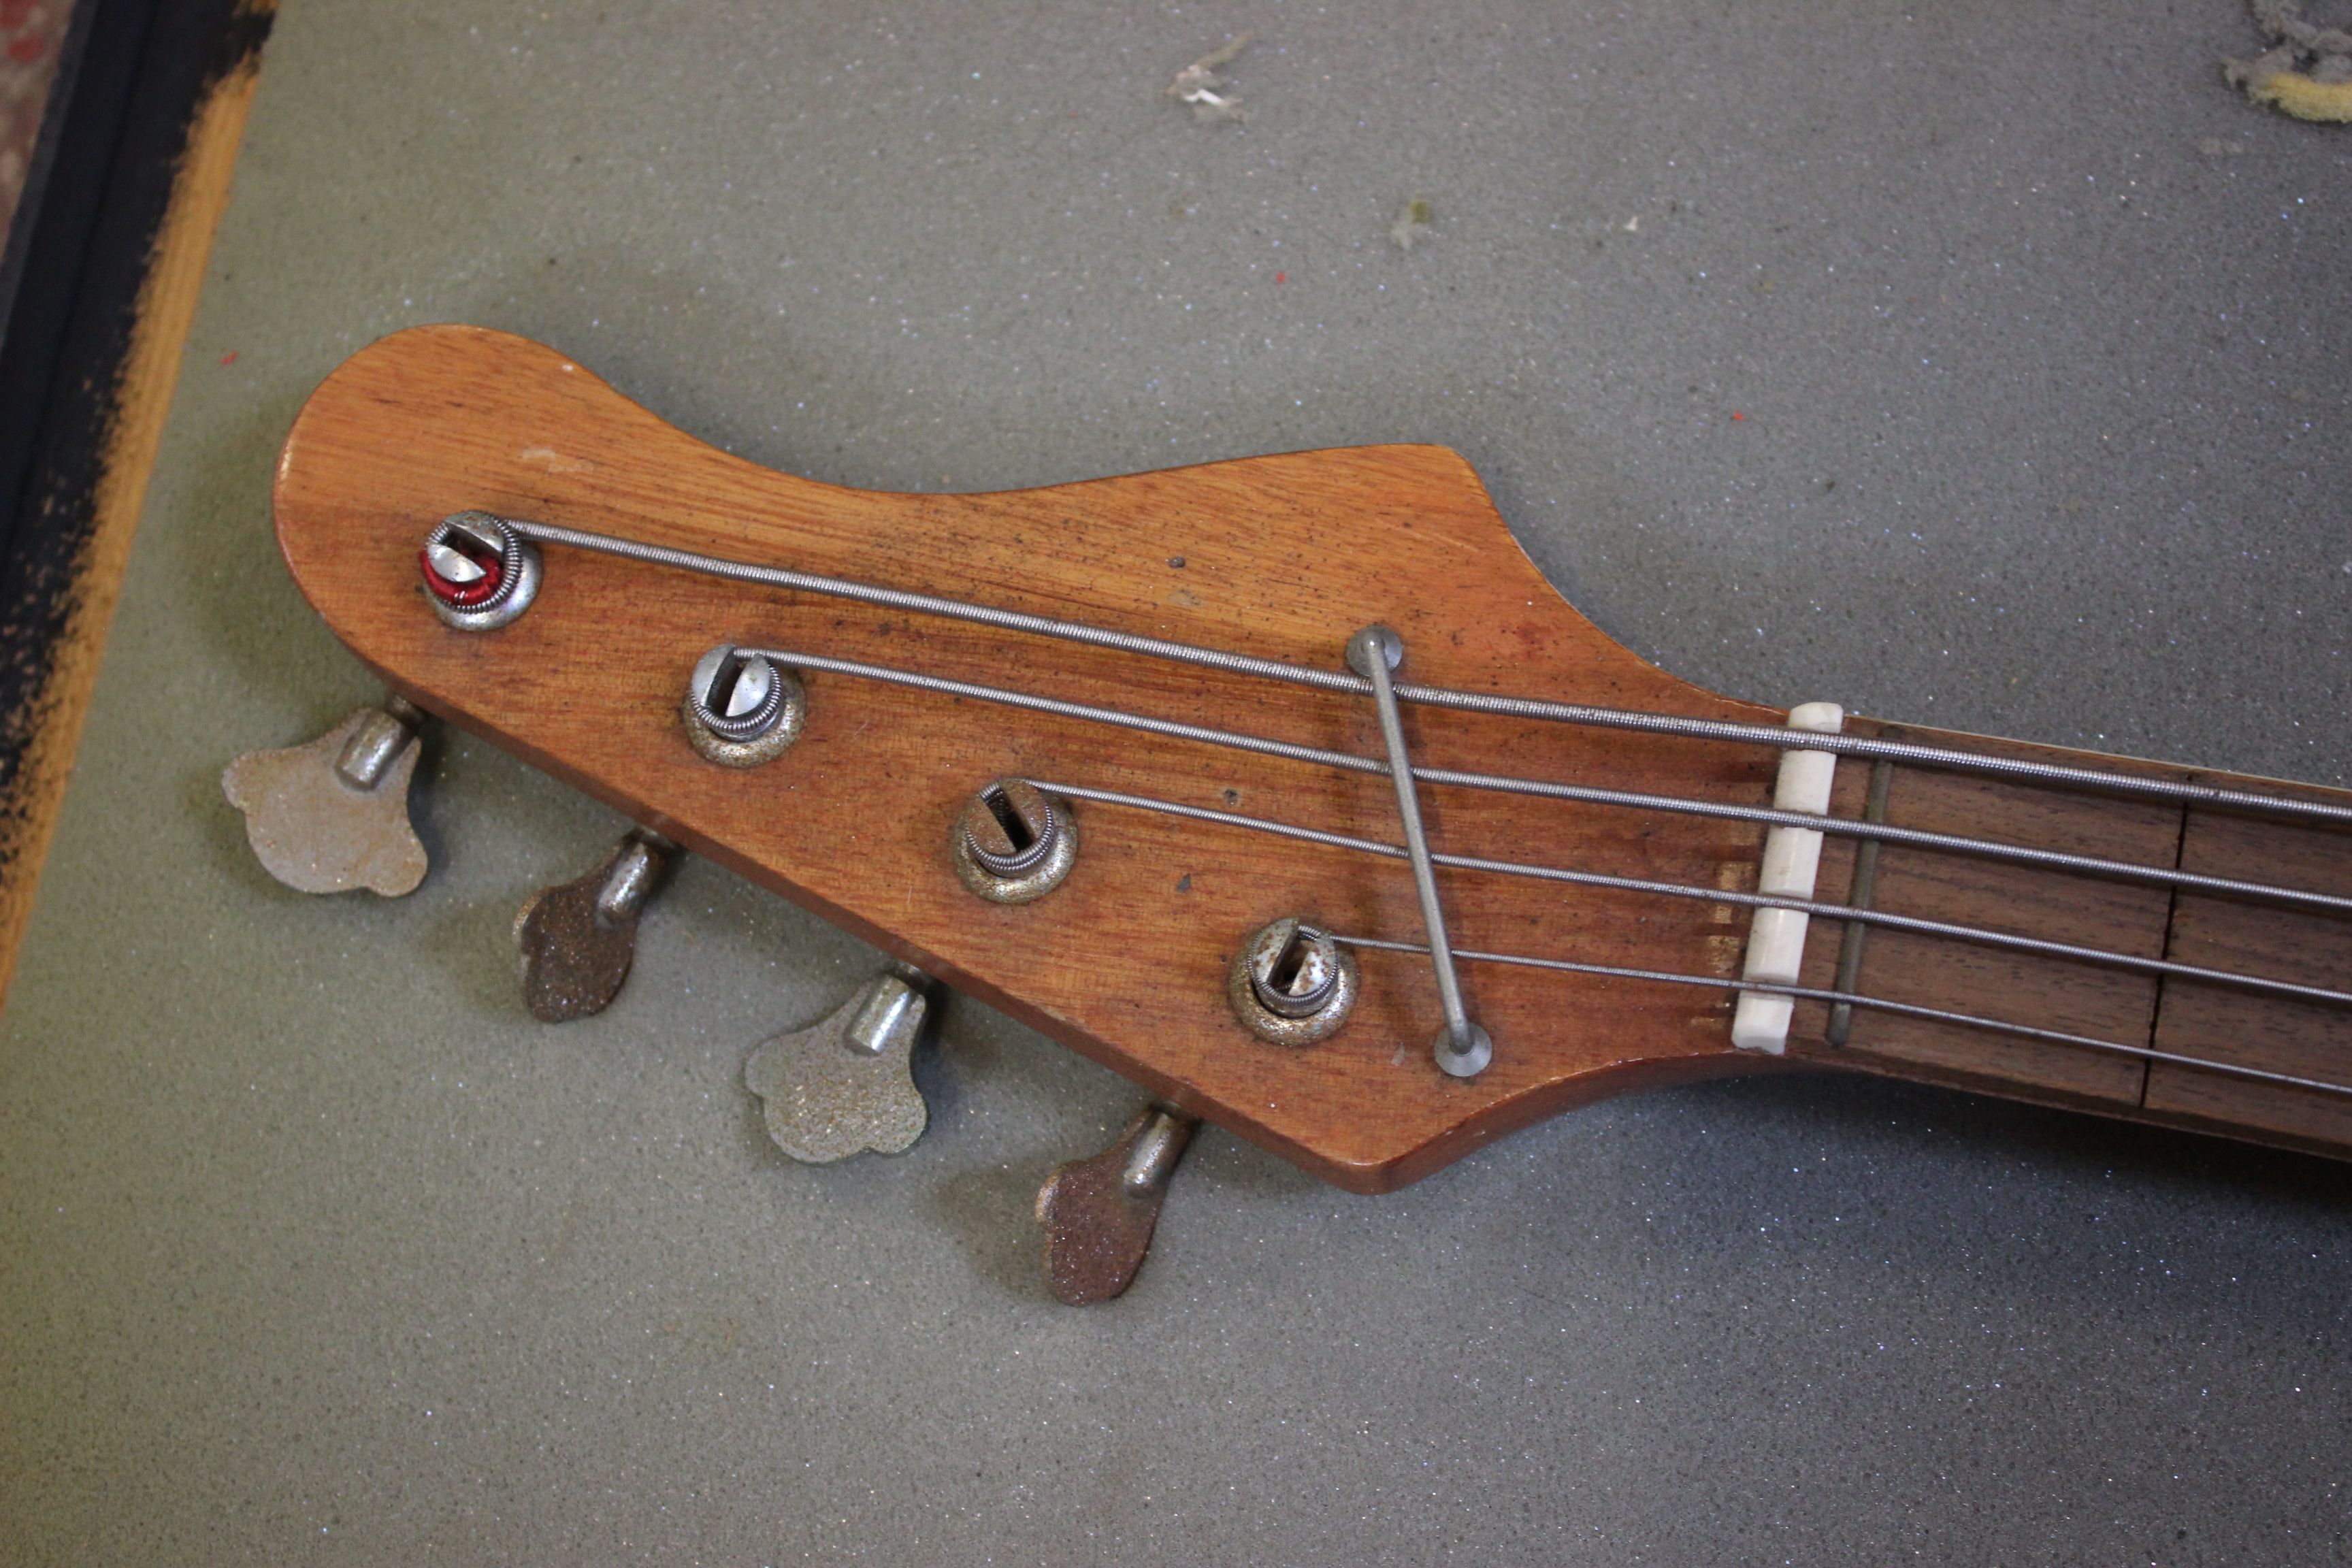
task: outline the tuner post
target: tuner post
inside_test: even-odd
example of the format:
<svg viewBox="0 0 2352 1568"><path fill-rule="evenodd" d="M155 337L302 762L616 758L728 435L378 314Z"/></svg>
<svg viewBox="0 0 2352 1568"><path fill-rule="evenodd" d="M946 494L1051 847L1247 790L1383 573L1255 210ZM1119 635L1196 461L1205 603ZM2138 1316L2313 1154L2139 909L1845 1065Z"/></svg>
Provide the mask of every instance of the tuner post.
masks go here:
<svg viewBox="0 0 2352 1568"><path fill-rule="evenodd" d="M1327 933L1297 917L1283 917L1257 930L1244 943L1229 969L1227 995L1236 1017L1258 1038L1281 1047L1306 1047L1332 1037L1345 1025L1360 991L1358 962Z"/></svg>
<svg viewBox="0 0 2352 1568"><path fill-rule="evenodd" d="M534 600L543 572L539 550L514 524L482 510L465 510L446 516L429 531L419 552L419 566L427 600L439 618L454 629L480 633L504 626L520 617Z"/></svg>
<svg viewBox="0 0 2352 1568"><path fill-rule="evenodd" d="M723 644L710 649L696 663L680 710L688 742L704 759L726 767L749 768L772 761L796 742L805 722L807 701L804 687L797 676L760 651Z"/></svg>
<svg viewBox="0 0 2352 1568"><path fill-rule="evenodd" d="M971 797L959 816L950 836L950 857L960 879L971 892L992 902L1021 905L1045 896L1067 879L1078 851L1078 829L1070 805L1041 791L1026 779L1010 777L992 781Z"/></svg>

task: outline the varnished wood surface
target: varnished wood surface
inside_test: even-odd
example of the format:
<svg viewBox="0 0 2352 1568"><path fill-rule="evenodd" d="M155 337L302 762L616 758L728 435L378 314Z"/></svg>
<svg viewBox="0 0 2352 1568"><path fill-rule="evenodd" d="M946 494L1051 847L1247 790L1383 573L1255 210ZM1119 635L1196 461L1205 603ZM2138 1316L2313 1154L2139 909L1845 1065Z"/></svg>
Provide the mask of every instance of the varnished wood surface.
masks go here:
<svg viewBox="0 0 2352 1568"><path fill-rule="evenodd" d="M1726 1001L1702 993L1477 965L1465 973L1470 1001L1498 1043L1496 1065L1476 1081L1446 1079L1429 1058L1441 1020L1425 959L1367 953L1363 1002L1340 1037L1296 1051L1258 1043L1228 1013L1223 971L1239 941L1265 921L1300 912L1346 932L1413 939L1421 922L1404 865L1130 812L1082 806L1086 847L1070 882L1041 902L1010 910L975 900L949 869L946 837L967 795L994 776L1019 772L1396 840L1387 782L824 675L810 676L807 733L782 760L750 773L710 767L688 750L675 715L688 669L721 639L828 653L1374 755L1380 745L1369 705L1295 688L550 549L540 602L514 626L487 637L447 631L420 601L415 552L431 521L467 506L1335 668L1349 633L1376 619L1402 632L1412 679L1769 721L1776 713L1706 694L1627 654L1565 605L1517 548L1467 465L1442 448L1400 447L1270 458L995 496L898 496L847 491L764 470L687 438L549 349L476 329L407 331L353 358L316 393L287 443L275 499L280 540L302 588L354 651L415 700L1217 1121L1360 1191L1396 1186L1507 1130L1597 1093L1759 1065L1728 1050ZM1443 875L1459 944L1730 974L1739 953L1703 907L1577 895L1521 879ZM1581 865L1710 885L1752 873L1760 837L1749 827L1429 790L1431 835L1444 847L1538 859L1573 844ZM1664 777L1731 799L1763 801L1775 763L1769 753L1415 710L1407 718L1416 754L1433 763L1647 788Z"/></svg>
<svg viewBox="0 0 2352 1568"><path fill-rule="evenodd" d="M285 447L275 498L280 542L302 589L354 652L415 700L1132 1077L1151 1090L1360 1192L1396 1187L1517 1126L1604 1093L1776 1065L1728 1048L1728 994L1472 963L1463 973L1469 1005L1497 1041L1495 1066L1474 1081L1440 1075L1428 1053L1441 1019L1424 958L1366 952L1363 1002L1338 1037L1302 1050L1260 1044L1226 1010L1223 973L1237 942L1263 921L1294 912L1350 934L1415 940L1420 916L1404 865L1116 808L1081 805L1086 847L1069 883L1039 903L1008 910L974 900L948 868L947 832L968 795L992 777L1016 772L1396 841L1388 782L823 674L810 675L807 732L781 760L750 773L711 767L688 750L675 714L688 668L720 640L835 655L1376 756L1378 733L1367 701L551 548L540 601L506 631L472 637L444 628L422 601L415 555L433 521L467 507L1331 668L1353 629L1378 619L1401 629L1411 680L1767 723L1780 714L1692 688L1618 647L1562 601L1518 551L1467 465L1441 447L1390 447L1265 458L1020 492L952 497L854 492L759 468L677 432L551 349L474 328L402 332L353 357L314 395ZM1727 907L1439 872L1456 946L1729 977L1738 971L1748 919ZM1440 849L1730 889L1753 887L1761 833L1738 824L1426 788L1430 837ZM1762 805L1776 764L1766 751L1408 708L1417 762ZM2156 1004L2149 982L1968 949L1927 949L1878 933L1864 973L1892 996L2145 1042ZM2159 952L2168 901L2162 894L1893 850L1881 862L1884 907ZM2139 1063L1867 1016L1843 1051L1803 1040L1793 1061L1834 1062L2143 1116ZM2179 814L1904 770L1893 795L1894 821L2168 863L2180 842ZM1816 921L1806 979L1827 984L1839 931ZM1833 809L1856 814L1867 769L1844 767ZM1833 845L1821 888L1842 897L1853 858Z"/></svg>

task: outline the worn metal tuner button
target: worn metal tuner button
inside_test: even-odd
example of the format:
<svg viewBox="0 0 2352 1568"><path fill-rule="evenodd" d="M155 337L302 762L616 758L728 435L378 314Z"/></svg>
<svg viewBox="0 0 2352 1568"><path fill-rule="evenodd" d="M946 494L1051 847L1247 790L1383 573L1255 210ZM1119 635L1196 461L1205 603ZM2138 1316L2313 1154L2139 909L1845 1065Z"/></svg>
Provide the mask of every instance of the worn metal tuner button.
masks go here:
<svg viewBox="0 0 2352 1568"><path fill-rule="evenodd" d="M755 1050L745 1067L746 1085L761 1100L770 1137L789 1156L805 1163L831 1163L866 1151L892 1155L910 1148L927 1127L928 1109L911 1077L911 1055L929 1013L921 977L886 972L825 1020L811 1027L772 1038Z"/></svg>
<svg viewBox="0 0 2352 1568"><path fill-rule="evenodd" d="M612 855L590 873L537 893L517 916L516 936L522 953L524 997L530 1012L542 1022L558 1023L603 1012L617 995L632 966L638 918L679 851L677 846L652 831L638 827L623 838Z"/></svg>
<svg viewBox="0 0 2352 1568"><path fill-rule="evenodd" d="M471 632L487 631L509 624L527 609L537 593L542 571L539 550L511 524L487 512L468 510L452 514L433 527L420 550L419 565L427 598L438 617L454 628Z"/></svg>
<svg viewBox="0 0 2352 1568"><path fill-rule="evenodd" d="M1024 779L1003 778L987 784L968 802L950 832L950 855L960 878L971 891L995 903L1018 904L1039 899L1061 884L1074 866L1078 847L1078 827L1068 804L1041 793Z"/></svg>
<svg viewBox="0 0 2352 1568"><path fill-rule="evenodd" d="M1228 999L1240 1021L1260 1038L1279 1045L1305 1047L1328 1038L1345 1024L1360 991L1356 960L1327 934L1295 917L1285 917L1252 933L1234 958L1228 975Z"/></svg>
<svg viewBox="0 0 2352 1568"><path fill-rule="evenodd" d="M1139 1114L1111 1146L1097 1155L1057 1166L1039 1192L1036 1213L1045 1233L1045 1269L1055 1296L1069 1305L1086 1305L1114 1299L1128 1289L1146 1257L1169 1182L1198 1124L1197 1120L1167 1107L1153 1106Z"/></svg>
<svg viewBox="0 0 2352 1568"><path fill-rule="evenodd" d="M380 707L361 708L316 741L291 748L250 752L235 759L222 775L226 801L245 815L248 840L265 868L285 885L309 893L332 893L365 888L385 897L412 892L427 872L427 857L409 818L408 789L421 752L416 733L424 714L395 696Z"/></svg>
<svg viewBox="0 0 2352 1568"><path fill-rule="evenodd" d="M797 677L758 652L721 644L703 655L690 676L680 714L690 743L704 759L727 766L752 767L773 759L793 744L803 730L806 710L805 689Z"/></svg>

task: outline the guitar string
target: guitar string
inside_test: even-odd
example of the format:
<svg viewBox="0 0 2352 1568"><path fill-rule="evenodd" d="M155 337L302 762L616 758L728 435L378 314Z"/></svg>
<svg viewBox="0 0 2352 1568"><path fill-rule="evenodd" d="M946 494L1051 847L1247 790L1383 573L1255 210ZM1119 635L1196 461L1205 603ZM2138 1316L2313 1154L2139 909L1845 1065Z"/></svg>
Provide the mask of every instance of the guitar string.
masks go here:
<svg viewBox="0 0 2352 1568"><path fill-rule="evenodd" d="M1867 908L1432 851L1432 862L1453 868L1739 907L1784 909L1834 921L1854 921L1936 938L2200 983L2220 984L2323 1005L2352 1005L2352 993L2231 971L2225 971ZM1042 792L1076 800L1160 814L1395 859L1406 858L1402 847L1261 817L1056 781L1031 778L1027 782Z"/></svg>
<svg viewBox="0 0 2352 1568"><path fill-rule="evenodd" d="M1785 900L1675 884L1641 884L1632 879L1433 852L1433 861L1455 868L1701 899L1707 901L1798 908L1830 918L1868 921L1933 935L2270 993L2323 1004L2352 1004L2352 994L2232 971L2210 970L2105 950L2081 948L2002 932L1806 900ZM1386 773L1385 764L1366 758L1160 720L914 672L786 650L760 650L764 657L800 668L865 677L942 694L968 697L1184 739L1217 743L1360 772ZM1234 826L1388 857L1402 857L1402 848L1316 829L1050 781L1031 780L1041 790ZM2352 1092L2352 1088L2239 1068L2236 1064L2165 1053L1962 1014L1889 1003L1878 1010L1910 1010L1914 1016L2082 1044L2236 1074ZM1863 1003L1861 994L1823 993L1830 1000ZM1808 826L1832 820L1778 813ZM1444 772L1415 769L1416 775L1447 783ZM1730 984L1706 977L1682 977L1695 984Z"/></svg>
<svg viewBox="0 0 2352 1568"><path fill-rule="evenodd" d="M2255 882L1878 823L1759 807L1415 765L1414 777L1424 783L1616 807L1656 811L1798 828L2126 881L2284 904L2331 913L2352 913L2352 897ZM779 664L858 678L1356 773L1385 776L1389 767L1384 760L1094 706L1002 688L796 650L745 648Z"/></svg>
<svg viewBox="0 0 2352 1568"><path fill-rule="evenodd" d="M722 578L810 592L1355 695L1370 689L1360 677L824 576L760 566L524 520L507 520L529 538ZM1789 826L2124 879L2333 909L2352 909L2352 899L1941 834L1751 807L1415 767L1414 777L1432 783ZM1802 749L1988 774L1999 778L2331 823L2352 823L2352 807L1867 737L1807 733ZM1464 959L1801 997L1935 1020L2328 1092L2352 1093L2352 1087L1842 991L1792 987L1465 950ZM1386 773L1386 765L1374 760L842 660L801 656L803 665L1276 755L1350 771ZM1496 715L1792 749L1785 729L1399 684L1399 700ZM2347 1000L2346 994L2253 976L2150 961L1962 926L1927 933L2004 946L2037 943L2031 951L2273 990L2307 999ZM1762 897L1600 878L1596 875L1440 855L1440 864L1656 893L1761 905ZM1386 855L1402 854L1396 847L1245 818L1255 825ZM1426 953L1426 947L1370 938L1338 937L1354 945ZM1783 904L1864 920L1874 913L1801 900ZM1896 917L1915 929L1947 925Z"/></svg>
<svg viewBox="0 0 2352 1568"><path fill-rule="evenodd" d="M528 539L728 580L816 594L1355 696L1369 694L1369 682L1351 672L1324 669L957 600L723 558L527 519L499 518ZM2009 758L1978 752L1873 737L1808 731L1804 749L1983 774L2013 782L2066 787L2334 825L2352 825L2352 806L2083 767ZM1399 700L1496 715L1787 750L1790 733L1783 728L1398 683L1393 689Z"/></svg>
<svg viewBox="0 0 2352 1568"><path fill-rule="evenodd" d="M2313 1079L2113 1041L1834 989L1787 985L1520 955L1454 949L1456 958L1591 975L1769 994L1858 1007L1985 1030L2296 1088L2352 1096L2352 1084ZM1320 933L1343 945L1426 955L1427 948L1421 944L1328 932Z"/></svg>

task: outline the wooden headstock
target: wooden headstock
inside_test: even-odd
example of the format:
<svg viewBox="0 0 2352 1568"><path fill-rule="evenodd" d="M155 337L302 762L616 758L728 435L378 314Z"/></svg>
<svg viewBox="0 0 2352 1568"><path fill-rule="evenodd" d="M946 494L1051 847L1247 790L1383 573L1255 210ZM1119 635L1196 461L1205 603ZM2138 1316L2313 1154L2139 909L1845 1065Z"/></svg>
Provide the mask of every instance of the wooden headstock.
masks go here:
<svg viewBox="0 0 2352 1568"><path fill-rule="evenodd" d="M310 397L284 447L274 494L278 540L301 590L355 655L410 700L1133 1079L1151 1091L1360 1193L1401 1186L1510 1130L1604 1093L1771 1065L1730 1048L1728 994L1472 963L1463 984L1497 1052L1482 1077L1449 1079L1430 1059L1441 1017L1426 957L1365 951L1361 1003L1336 1037L1298 1049L1261 1043L1227 1005L1227 964L1248 932L1287 913L1360 935L1417 940L1421 916L1405 864L1140 812L1080 806L1085 847L1066 883L1036 903L1005 908L972 897L950 866L950 829L974 791L1002 774L1042 776L1397 842L1397 805L1387 781L818 672L808 674L805 732L775 762L739 771L704 762L682 734L678 703L696 659L720 641L823 653L1377 757L1381 743L1370 701L793 592L743 585L553 546L533 606L506 628L473 635L445 626L422 596L417 550L435 521L467 508L1334 669L1353 630L1381 620L1403 634L1408 680L1769 724L1781 714L1693 688L1629 653L1565 604L1519 550L1468 465L1443 447L1394 446L1294 454L992 495L900 495L848 490L761 468L683 435L551 349L488 330L441 326L401 332L353 356ZM1745 910L1440 871L1456 944L1730 977L1741 961ZM1424 788L1430 834L1442 848L1724 888L1752 887L1762 832L1750 825ZM1765 805L1777 759L1770 752L1407 707L1416 763Z"/></svg>

